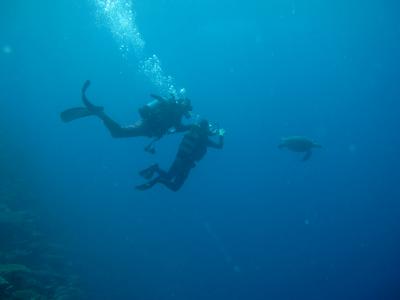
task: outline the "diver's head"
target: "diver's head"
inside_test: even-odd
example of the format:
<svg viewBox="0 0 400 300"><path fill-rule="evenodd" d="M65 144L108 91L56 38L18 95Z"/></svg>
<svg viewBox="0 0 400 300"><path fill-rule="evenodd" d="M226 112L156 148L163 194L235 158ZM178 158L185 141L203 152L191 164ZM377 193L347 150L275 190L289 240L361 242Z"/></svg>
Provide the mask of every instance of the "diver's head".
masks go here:
<svg viewBox="0 0 400 300"><path fill-rule="evenodd" d="M209 131L210 126L209 122L207 121L209 120L203 119L201 120L200 120L199 124L198 124L200 128L204 133L208 134L210 130Z"/></svg>

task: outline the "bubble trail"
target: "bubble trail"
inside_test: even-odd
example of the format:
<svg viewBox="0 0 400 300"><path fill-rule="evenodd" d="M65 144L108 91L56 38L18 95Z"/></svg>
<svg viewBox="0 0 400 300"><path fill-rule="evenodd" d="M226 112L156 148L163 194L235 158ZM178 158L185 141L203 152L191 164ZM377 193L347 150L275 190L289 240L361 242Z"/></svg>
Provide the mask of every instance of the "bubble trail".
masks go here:
<svg viewBox="0 0 400 300"><path fill-rule="evenodd" d="M123 57L127 59L132 50L139 62L138 68L140 72L146 76L154 87L161 93L167 95L173 95L178 98L184 97L185 89L177 89L175 85L175 81L173 77L165 74L160 60L156 54L146 55L145 50L145 42L140 32L136 23L136 11L135 13L133 2L129 0L91 0L95 3L97 20L100 25L105 25L110 31L118 45Z"/></svg>

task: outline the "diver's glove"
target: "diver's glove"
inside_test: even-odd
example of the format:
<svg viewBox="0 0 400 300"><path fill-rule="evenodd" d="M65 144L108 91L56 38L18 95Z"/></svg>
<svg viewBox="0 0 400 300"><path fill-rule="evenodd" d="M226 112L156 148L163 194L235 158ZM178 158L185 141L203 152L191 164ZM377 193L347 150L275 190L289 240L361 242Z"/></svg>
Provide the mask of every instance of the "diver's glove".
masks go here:
<svg viewBox="0 0 400 300"><path fill-rule="evenodd" d="M225 129L221 128L218 130L218 135L222 137L224 136L226 132Z"/></svg>

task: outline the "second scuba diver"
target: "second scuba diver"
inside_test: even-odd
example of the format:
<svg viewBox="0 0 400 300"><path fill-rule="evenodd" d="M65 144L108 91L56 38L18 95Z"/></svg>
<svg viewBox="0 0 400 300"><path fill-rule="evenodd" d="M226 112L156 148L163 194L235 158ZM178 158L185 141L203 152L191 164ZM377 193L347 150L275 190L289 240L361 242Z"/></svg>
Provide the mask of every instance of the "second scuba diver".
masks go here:
<svg viewBox="0 0 400 300"><path fill-rule="evenodd" d="M222 149L224 144L224 136L225 132L222 128L218 130L219 142L217 143L211 140L209 136L215 135L215 131L210 131L209 121L203 120L197 125L191 125L190 130L184 135L173 163L169 170L165 171L159 168L158 164L153 165L143 170L139 173L143 178L150 180L146 183L135 187L139 190L146 190L152 188L155 184L159 183L164 185L172 191L178 191L182 186L186 180L192 168L196 167L196 163L202 159L207 152L207 147ZM152 178L156 172L159 175L153 179Z"/></svg>

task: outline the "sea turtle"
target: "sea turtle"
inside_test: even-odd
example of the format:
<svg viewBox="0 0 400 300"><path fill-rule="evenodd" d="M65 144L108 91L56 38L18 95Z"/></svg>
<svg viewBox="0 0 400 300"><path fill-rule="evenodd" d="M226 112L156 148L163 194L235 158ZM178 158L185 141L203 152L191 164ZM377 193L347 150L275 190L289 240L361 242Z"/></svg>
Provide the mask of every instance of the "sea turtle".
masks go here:
<svg viewBox="0 0 400 300"><path fill-rule="evenodd" d="M303 161L307 160L311 157L312 153L312 148L321 148L322 146L303 136L292 136L288 137L282 138L280 145L279 143L279 148L282 149L282 148L286 148L294 152L306 153L304 154Z"/></svg>

